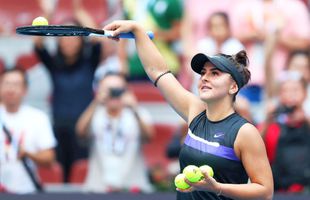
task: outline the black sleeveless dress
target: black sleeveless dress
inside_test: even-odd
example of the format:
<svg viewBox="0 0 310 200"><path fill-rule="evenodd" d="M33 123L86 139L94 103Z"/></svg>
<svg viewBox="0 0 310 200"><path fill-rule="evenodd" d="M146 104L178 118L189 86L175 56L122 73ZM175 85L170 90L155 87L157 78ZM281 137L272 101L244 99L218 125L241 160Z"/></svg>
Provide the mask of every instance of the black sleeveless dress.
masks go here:
<svg viewBox="0 0 310 200"><path fill-rule="evenodd" d="M181 150L179 158L181 171L188 165L194 165L199 166L204 165L208 165L212 167L214 171L214 177L217 181L222 183L243 184L248 182L248 177L244 168L241 162L235 154L234 149L233 149L235 140L239 130L247 121L235 112L224 119L216 122L208 120L205 110L203 112L196 116L190 124L188 132ZM202 191L196 191L189 193L185 193L177 192L177 200L228 200L229 198L222 196L217 196L215 193Z"/></svg>

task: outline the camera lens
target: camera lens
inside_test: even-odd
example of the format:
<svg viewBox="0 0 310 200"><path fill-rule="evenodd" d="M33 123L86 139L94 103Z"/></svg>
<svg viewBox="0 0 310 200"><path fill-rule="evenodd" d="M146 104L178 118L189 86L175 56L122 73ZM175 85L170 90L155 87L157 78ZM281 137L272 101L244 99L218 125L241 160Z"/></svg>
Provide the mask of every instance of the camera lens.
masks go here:
<svg viewBox="0 0 310 200"><path fill-rule="evenodd" d="M114 98L118 98L125 92L125 88L111 88L110 91L110 97Z"/></svg>

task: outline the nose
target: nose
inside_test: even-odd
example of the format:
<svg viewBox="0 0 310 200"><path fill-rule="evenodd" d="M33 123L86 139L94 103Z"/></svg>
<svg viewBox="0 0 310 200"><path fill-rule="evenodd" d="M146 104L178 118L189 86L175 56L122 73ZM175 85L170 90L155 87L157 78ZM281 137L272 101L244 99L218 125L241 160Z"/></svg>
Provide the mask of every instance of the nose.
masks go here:
<svg viewBox="0 0 310 200"><path fill-rule="evenodd" d="M201 81L203 82L207 82L208 80L208 78L207 73L203 73L205 74L201 75Z"/></svg>

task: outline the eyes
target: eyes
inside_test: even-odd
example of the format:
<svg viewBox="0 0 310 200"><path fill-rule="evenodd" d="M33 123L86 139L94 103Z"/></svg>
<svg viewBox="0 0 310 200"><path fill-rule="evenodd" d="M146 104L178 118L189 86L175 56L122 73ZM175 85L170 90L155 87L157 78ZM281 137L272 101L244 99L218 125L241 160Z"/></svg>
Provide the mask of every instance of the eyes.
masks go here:
<svg viewBox="0 0 310 200"><path fill-rule="evenodd" d="M221 75L221 71L219 71L219 70L214 68L214 69L209 70L209 72L207 72L204 68L201 72L201 77L205 75L207 75L211 77L215 77Z"/></svg>

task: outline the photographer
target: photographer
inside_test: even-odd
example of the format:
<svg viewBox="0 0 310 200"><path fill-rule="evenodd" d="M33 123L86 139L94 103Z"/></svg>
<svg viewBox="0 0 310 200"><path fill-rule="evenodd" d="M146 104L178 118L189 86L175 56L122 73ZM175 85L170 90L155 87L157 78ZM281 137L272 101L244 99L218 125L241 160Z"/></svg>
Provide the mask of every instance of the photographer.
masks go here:
<svg viewBox="0 0 310 200"><path fill-rule="evenodd" d="M269 106L266 121L262 127L261 132L264 138L266 145L268 157L271 164L274 177L276 191L299 192L304 191L305 187L310 187L310 162L309 158L310 150L310 127L306 117L303 105L307 95L306 89L307 85L301 74L294 71L288 71L282 74L281 79L278 85L278 106Z"/></svg>
<svg viewBox="0 0 310 200"><path fill-rule="evenodd" d="M109 192L138 190L143 192L147 192L151 191L151 186L148 181L147 170L143 160L141 148L142 141L151 139L153 132L153 127L150 122L150 116L145 112L137 108L137 103L135 97L127 88L127 83L124 76L120 74L109 72L99 81L98 88L96 92L96 97L80 117L76 127L76 131L80 137L86 139L90 136L92 143L90 153L88 172L85 184L85 190L89 192Z"/></svg>

